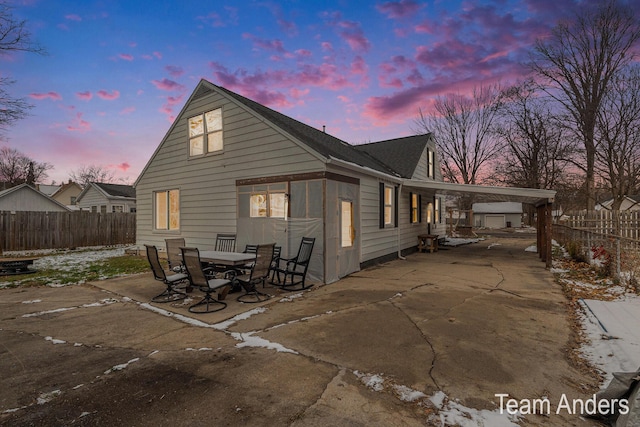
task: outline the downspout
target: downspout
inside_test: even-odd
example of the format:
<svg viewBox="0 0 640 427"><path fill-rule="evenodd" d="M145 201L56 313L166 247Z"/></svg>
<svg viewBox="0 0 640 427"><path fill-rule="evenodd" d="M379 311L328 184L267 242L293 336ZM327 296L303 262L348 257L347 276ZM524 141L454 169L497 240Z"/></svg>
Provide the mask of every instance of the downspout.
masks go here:
<svg viewBox="0 0 640 427"><path fill-rule="evenodd" d="M406 260L406 257L402 256L401 252L400 241L400 231L401 227L400 218L397 218L398 227L397 228L397 254L398 258L402 260ZM398 204L400 203L401 197L402 185L403 187L402 181L399 185L398 190ZM400 211L400 207L398 206L397 205L398 214L399 216Z"/></svg>

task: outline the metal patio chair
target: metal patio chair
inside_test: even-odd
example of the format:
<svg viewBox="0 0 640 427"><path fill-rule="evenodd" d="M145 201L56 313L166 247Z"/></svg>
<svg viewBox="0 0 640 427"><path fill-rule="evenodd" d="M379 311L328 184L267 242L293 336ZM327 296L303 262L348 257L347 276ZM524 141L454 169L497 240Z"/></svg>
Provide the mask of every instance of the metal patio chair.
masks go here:
<svg viewBox="0 0 640 427"><path fill-rule="evenodd" d="M236 242L236 234L217 234L216 239L215 250L219 251L230 252L235 252Z"/></svg>
<svg viewBox="0 0 640 427"><path fill-rule="evenodd" d="M184 273L185 271L182 256L181 249L179 248L187 246L184 238L169 238L165 240L167 255L167 260L171 271Z"/></svg>
<svg viewBox="0 0 640 427"><path fill-rule="evenodd" d="M269 270L273 256L274 248L275 244L273 244L258 245L256 255L256 260L248 274L237 277L237 281L245 291L245 293L237 297L238 301L246 303L256 303L268 300L272 296L258 291L256 286L260 283L264 284L269 274Z"/></svg>
<svg viewBox="0 0 640 427"><path fill-rule="evenodd" d="M291 259L278 258L278 264L274 269L278 281L271 281L271 283L287 291L297 291L309 288L314 285L307 285L305 282L308 269L313 248L315 242L315 238L303 237L297 255ZM281 273L284 277L281 281Z"/></svg>
<svg viewBox="0 0 640 427"><path fill-rule="evenodd" d="M147 258L151 267L155 280L163 282L166 286L165 291L158 295L152 298L152 302L160 303L164 303L176 301L186 298L186 293L178 289L177 286L188 281L188 276L184 273L177 273L167 274L161 264L159 259L157 247L145 244Z"/></svg>
<svg viewBox="0 0 640 427"><path fill-rule="evenodd" d="M199 250L197 248L181 247L184 263L191 286L200 290L205 293L203 299L189 307L188 311L194 313L206 313L220 311L228 305L222 301L225 297L234 278L236 273L231 270L223 274L223 278L217 278L212 268L203 268L200 258ZM213 292L217 292L217 298L212 297Z"/></svg>

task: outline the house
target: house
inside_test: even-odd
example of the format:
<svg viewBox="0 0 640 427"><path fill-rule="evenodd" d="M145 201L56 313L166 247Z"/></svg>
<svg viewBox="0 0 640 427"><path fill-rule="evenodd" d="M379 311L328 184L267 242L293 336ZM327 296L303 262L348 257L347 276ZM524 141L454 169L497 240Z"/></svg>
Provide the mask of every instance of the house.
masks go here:
<svg viewBox="0 0 640 427"><path fill-rule="evenodd" d="M82 191L82 187L78 184L70 180L69 182L62 185L57 191L53 193L51 197L61 203L65 205L69 208L73 210L79 209L77 205L77 199Z"/></svg>
<svg viewBox="0 0 640 427"><path fill-rule="evenodd" d="M92 212L107 213L121 213L136 212L136 194L134 186L117 184L90 182L86 186L77 197L76 202L80 210L88 210Z"/></svg>
<svg viewBox="0 0 640 427"><path fill-rule="evenodd" d="M66 212L70 210L64 205L32 187L27 184L23 184L1 191L0 192L0 211L11 211L9 212L26 211L57 212Z"/></svg>
<svg viewBox="0 0 640 427"><path fill-rule="evenodd" d="M521 227L523 211L522 203L516 202L493 202L489 203L474 203L472 207L474 227L499 228Z"/></svg>
<svg viewBox="0 0 640 427"><path fill-rule="evenodd" d="M164 238L184 237L189 246L212 249L217 233L237 233L237 249L247 244L275 242L282 247L283 257L295 256L301 237L316 237L309 273L315 280L330 283L376 261L394 258L417 247L417 235L428 232L444 234L441 197L424 183L442 181L434 139L427 134L355 146L205 80L201 80L148 162L135 184L138 205L137 220L137 243L164 246Z"/></svg>
<svg viewBox="0 0 640 427"><path fill-rule="evenodd" d="M636 211L640 210L640 195L629 195L625 196L619 209L621 211ZM613 203L614 199L610 199L603 202L596 204L595 210L611 210Z"/></svg>
<svg viewBox="0 0 640 427"><path fill-rule="evenodd" d="M51 196L61 187L58 185L57 185L35 184L37 190L47 195L47 196Z"/></svg>

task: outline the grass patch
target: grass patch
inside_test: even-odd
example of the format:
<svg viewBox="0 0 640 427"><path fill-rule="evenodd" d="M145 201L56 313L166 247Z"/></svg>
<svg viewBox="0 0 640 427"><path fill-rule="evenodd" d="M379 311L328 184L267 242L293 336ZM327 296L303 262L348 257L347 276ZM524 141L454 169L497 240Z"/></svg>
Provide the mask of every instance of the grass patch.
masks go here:
<svg viewBox="0 0 640 427"><path fill-rule="evenodd" d="M61 286L73 284L80 284L92 281L108 279L125 275L136 274L151 271L148 262L144 257L121 255L82 263L61 261L59 264L38 270L33 274L0 277L0 288L49 285L54 286Z"/></svg>

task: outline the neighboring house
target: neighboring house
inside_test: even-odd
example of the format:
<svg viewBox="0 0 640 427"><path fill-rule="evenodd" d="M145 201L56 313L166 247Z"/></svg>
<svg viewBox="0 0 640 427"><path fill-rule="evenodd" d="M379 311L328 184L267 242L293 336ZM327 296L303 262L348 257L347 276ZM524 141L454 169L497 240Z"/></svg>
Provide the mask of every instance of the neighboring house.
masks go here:
<svg viewBox="0 0 640 427"><path fill-rule="evenodd" d="M133 186L116 184L91 182L82 191L78 196L76 202L80 210L102 213L121 213L136 212L136 193Z"/></svg>
<svg viewBox="0 0 640 427"><path fill-rule="evenodd" d="M472 204L473 218L474 227L494 228L517 227L521 227L523 211L522 203L514 202L494 202L490 203L476 203Z"/></svg>
<svg viewBox="0 0 640 427"><path fill-rule="evenodd" d="M52 196L56 191L60 189L60 185L54 185L36 184L36 189L41 192L47 195L48 196Z"/></svg>
<svg viewBox="0 0 640 427"><path fill-rule="evenodd" d="M78 184L70 180L69 182L62 185L51 197L61 203L65 205L69 208L73 210L78 210L77 199L82 191L82 187Z"/></svg>
<svg viewBox="0 0 640 427"><path fill-rule="evenodd" d="M0 211L9 211L13 212L22 211L61 212L70 211L65 206L45 194L26 184L22 184L2 191L0 191Z"/></svg>
<svg viewBox="0 0 640 427"><path fill-rule="evenodd" d="M430 186L430 182L443 183L434 141L430 135L421 135L356 146L352 145L205 80L201 80L145 167L135 184L137 196L137 243L165 247L164 238L184 237L188 245L211 250L217 233L236 233L238 251L246 244L275 243L282 246L283 258L295 255L302 236L316 237L309 275L328 284L377 261L396 258L403 252L416 250L417 235L428 232L444 234L442 199Z"/></svg>
<svg viewBox="0 0 640 427"><path fill-rule="evenodd" d="M636 211L640 210L640 195L628 195L630 196L625 196L619 209L621 211ZM595 210L611 210L613 203L613 199L609 199L609 200L599 203L595 206Z"/></svg>

